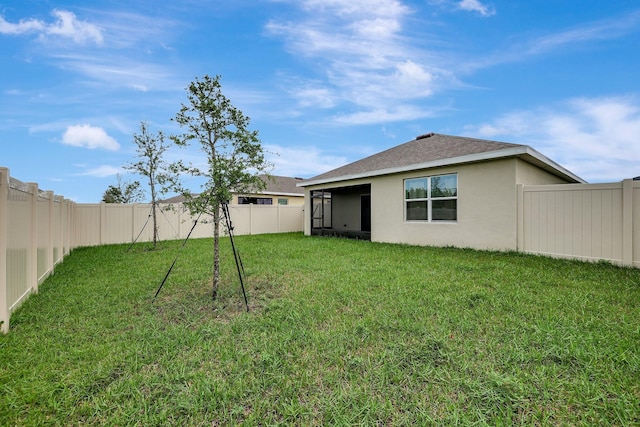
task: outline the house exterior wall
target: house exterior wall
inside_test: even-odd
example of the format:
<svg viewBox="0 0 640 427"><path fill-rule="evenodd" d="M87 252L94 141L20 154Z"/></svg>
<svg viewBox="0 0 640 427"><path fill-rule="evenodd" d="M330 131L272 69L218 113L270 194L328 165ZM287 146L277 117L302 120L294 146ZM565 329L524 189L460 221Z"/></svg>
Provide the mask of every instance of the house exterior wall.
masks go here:
<svg viewBox="0 0 640 427"><path fill-rule="evenodd" d="M361 231L361 195L362 191L359 186L357 190L342 192L338 192L332 193L332 228L339 231Z"/></svg>
<svg viewBox="0 0 640 427"><path fill-rule="evenodd" d="M516 159L516 184L535 185L565 184L569 182L561 178L531 164L519 159Z"/></svg>
<svg viewBox="0 0 640 427"><path fill-rule="evenodd" d="M309 201L309 190L341 188L340 192L332 191L333 227L336 231L360 230L360 211L359 198L348 192L344 187L366 184L371 184L371 241L420 245L467 247L478 249L517 250L518 216L517 183L522 183L530 185L566 183L562 179L542 169L516 158L509 158L479 163L449 166L321 185L304 188ZM409 222L405 220L404 179L415 178L456 173L458 178L457 222ZM305 217L305 234L311 234L310 218ZM311 212L308 205L305 212Z"/></svg>
<svg viewBox="0 0 640 427"><path fill-rule="evenodd" d="M260 194L254 194L240 195L240 197L253 197L268 198L272 198L273 202L273 205L277 205L279 199L285 199L288 201L287 205L292 206L301 206L305 204L304 195L297 196L269 194L262 193ZM239 196L234 194L231 203L233 205L237 205Z"/></svg>
<svg viewBox="0 0 640 427"><path fill-rule="evenodd" d="M515 164L513 159L476 164L463 165L411 172L375 179L372 183L372 241L421 245L469 247L480 249L515 249L516 231L516 211ZM458 181L457 222L405 222L404 205L404 179L445 174L457 173Z"/></svg>

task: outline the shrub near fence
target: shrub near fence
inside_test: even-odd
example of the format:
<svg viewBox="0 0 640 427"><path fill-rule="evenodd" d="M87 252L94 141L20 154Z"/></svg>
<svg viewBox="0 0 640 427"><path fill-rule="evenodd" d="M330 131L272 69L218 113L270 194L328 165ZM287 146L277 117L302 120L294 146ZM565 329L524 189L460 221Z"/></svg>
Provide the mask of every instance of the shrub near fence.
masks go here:
<svg viewBox="0 0 640 427"><path fill-rule="evenodd" d="M151 204L78 204L49 192L40 191L37 184L21 182L10 177L9 169L0 167L0 332L8 332L10 315L30 294L38 291L38 286L54 271L54 267L75 247L134 242L150 242L153 237L153 227L150 220ZM232 205L230 211L235 235L303 231L303 206L284 206ZM202 214L194 228L195 217L191 216L181 204L167 205L160 204L157 215L160 240L185 239L191 232L191 238L204 238L213 236L213 227L211 217Z"/></svg>

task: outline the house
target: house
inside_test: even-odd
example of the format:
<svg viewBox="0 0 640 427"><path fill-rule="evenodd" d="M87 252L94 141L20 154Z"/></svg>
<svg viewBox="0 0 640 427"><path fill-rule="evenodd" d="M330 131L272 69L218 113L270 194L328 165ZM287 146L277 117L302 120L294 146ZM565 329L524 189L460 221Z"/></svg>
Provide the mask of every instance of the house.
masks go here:
<svg viewBox="0 0 640 427"><path fill-rule="evenodd" d="M232 205L243 204L253 204L272 205L276 204L283 205L304 205L304 190L296 185L302 181L302 178L298 178L272 175L259 175L265 184L265 189L258 192L245 194L234 194L230 204ZM184 201L184 196L180 195L162 201L164 203L179 203Z"/></svg>
<svg viewBox="0 0 640 427"><path fill-rule="evenodd" d="M525 145L430 133L417 137L413 140L298 183L305 190L305 210L304 231L306 235L331 234L369 239L373 241L422 245L467 247L479 249L517 250L517 185L584 183L585 181L530 147Z"/></svg>
<svg viewBox="0 0 640 427"><path fill-rule="evenodd" d="M234 194L231 204L263 204L270 205L274 204L285 205L304 205L304 190L296 185L302 181L302 178L289 177L272 175L260 175L260 178L265 182L266 188L258 193L246 194Z"/></svg>

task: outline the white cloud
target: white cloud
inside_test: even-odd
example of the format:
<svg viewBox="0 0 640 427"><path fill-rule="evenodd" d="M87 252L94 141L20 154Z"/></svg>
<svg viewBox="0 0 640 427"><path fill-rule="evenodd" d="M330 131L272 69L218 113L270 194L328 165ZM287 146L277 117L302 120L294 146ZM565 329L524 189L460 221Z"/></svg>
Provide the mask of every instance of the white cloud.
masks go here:
<svg viewBox="0 0 640 427"><path fill-rule="evenodd" d="M495 14L495 10L491 7L483 4L478 0L461 0L458 4L459 9L467 11L476 12L486 17L491 16Z"/></svg>
<svg viewBox="0 0 640 427"><path fill-rule="evenodd" d="M612 19L606 19L585 24L578 27L547 35L536 39L531 42L526 52L530 54L534 54L546 52L568 44L587 42L597 40L605 40L619 37L637 28L640 21L640 11L637 11L620 18Z"/></svg>
<svg viewBox="0 0 640 427"><path fill-rule="evenodd" d="M346 114L340 114L333 117L333 121L339 124L346 125L363 125L381 123L387 123L399 121L412 120L420 119L434 116L433 111L422 107L407 105L401 105L396 107L375 109Z"/></svg>
<svg viewBox="0 0 640 427"><path fill-rule="evenodd" d="M19 23L15 24L6 21L3 16L0 16L0 34L16 35L26 33L36 32L40 32L44 31L46 27L45 23L39 20L34 19L24 20L20 20Z"/></svg>
<svg viewBox="0 0 640 427"><path fill-rule="evenodd" d="M103 165L98 167L86 170L86 171L76 175L83 176L91 176L101 178L119 175L122 171L121 168L108 165Z"/></svg>
<svg viewBox="0 0 640 427"><path fill-rule="evenodd" d="M119 143L113 138L107 134L105 130L99 127L94 127L87 124L77 125L68 126L62 137L62 142L63 144L91 149L103 149L111 151L117 151L120 147Z"/></svg>
<svg viewBox="0 0 640 427"><path fill-rule="evenodd" d="M522 61L534 56L545 54L563 49L569 49L576 45L599 41L616 39L638 30L640 26L640 9L621 17L609 18L581 24L571 28L516 42L509 46L503 47L498 51L483 58L474 58L470 61L461 61L457 69L467 72L490 67L505 63Z"/></svg>
<svg viewBox="0 0 640 427"><path fill-rule="evenodd" d="M640 175L640 103L635 97L605 97L603 98L577 98L552 107L510 113L498 118L493 122L467 128L473 136L500 139L529 145L566 167L573 172L590 181L615 181Z"/></svg>
<svg viewBox="0 0 640 427"><path fill-rule="evenodd" d="M98 44L102 44L103 40L103 36L100 28L93 24L78 20L75 14L71 12L62 10L55 10L51 13L58 19L55 23L48 26L46 30L47 34L56 35L73 39L76 43L83 44L88 41L92 41Z"/></svg>
<svg viewBox="0 0 640 427"><path fill-rule="evenodd" d="M450 73L432 65L435 61L432 56L427 62L427 53L415 47L418 35L414 33L411 38L403 34L405 19L414 12L400 1L392 0L307 0L299 3L305 14L302 19L294 22L272 21L265 27L271 35L282 37L291 53L313 61L315 69L324 76L322 83L300 79L297 86L288 86L303 107L337 108L349 104L354 105L357 110L353 117L364 122L374 118L381 105L388 105L397 112L410 111L412 101L431 96L438 87L455 80ZM401 114L385 114L389 120L406 120ZM424 45L426 41L421 37L419 44Z"/></svg>
<svg viewBox="0 0 640 427"><path fill-rule="evenodd" d="M135 58L134 59L105 54L99 56L85 55L77 53L53 54L53 56L63 68L74 70L98 82L106 83L112 87L126 87L141 92L146 92L152 89L158 89L176 86L171 80L170 74L163 66L159 65L140 62Z"/></svg>
<svg viewBox="0 0 640 427"><path fill-rule="evenodd" d="M291 90L292 95L299 100L299 106L308 107L312 106L322 108L330 108L334 107L336 103L335 99L335 95L332 90L324 87L316 87L311 84L302 87L298 87Z"/></svg>
<svg viewBox="0 0 640 427"><path fill-rule="evenodd" d="M297 176L306 178L320 174L348 163L347 157L341 156L337 156L324 153L316 147L296 147L296 148L265 144L264 147L268 153L278 153L276 154L267 154L267 160L274 165L274 174L288 176Z"/></svg>
<svg viewBox="0 0 640 427"><path fill-rule="evenodd" d="M99 45L103 43L103 37L102 30L96 25L78 19L74 13L66 10L53 10L52 14L56 20L52 23L46 23L37 19L20 20L18 24L13 24L6 21L4 17L0 16L0 33L14 35L29 33L37 33L42 38L49 36L56 36L71 39L78 44L84 44L88 42L93 42Z"/></svg>

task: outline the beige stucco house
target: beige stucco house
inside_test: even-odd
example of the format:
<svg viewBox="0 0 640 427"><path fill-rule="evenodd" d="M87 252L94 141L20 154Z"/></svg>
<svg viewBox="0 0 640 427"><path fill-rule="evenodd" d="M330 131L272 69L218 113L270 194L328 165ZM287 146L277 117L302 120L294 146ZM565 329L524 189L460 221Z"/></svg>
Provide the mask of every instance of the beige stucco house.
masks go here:
<svg viewBox="0 0 640 427"><path fill-rule="evenodd" d="M278 205L304 205L304 190L296 185L302 181L302 178L271 175L260 175L260 177L265 183L265 189L257 193L245 194L234 194L231 204L255 204Z"/></svg>
<svg viewBox="0 0 640 427"><path fill-rule="evenodd" d="M283 205L298 206L304 204L304 190L296 185L302 181L302 178L271 175L259 175L265 184L265 189L255 193L239 194L234 193L230 205L249 204L272 205ZM162 201L165 203L179 203L184 201L184 196L180 195Z"/></svg>
<svg viewBox="0 0 640 427"><path fill-rule="evenodd" d="M585 181L530 147L523 145L431 133L419 136L414 140L306 180L298 184L305 192L304 234L333 234L365 238L373 241L422 245L467 247L479 249L517 250L517 185L584 183Z"/></svg>

